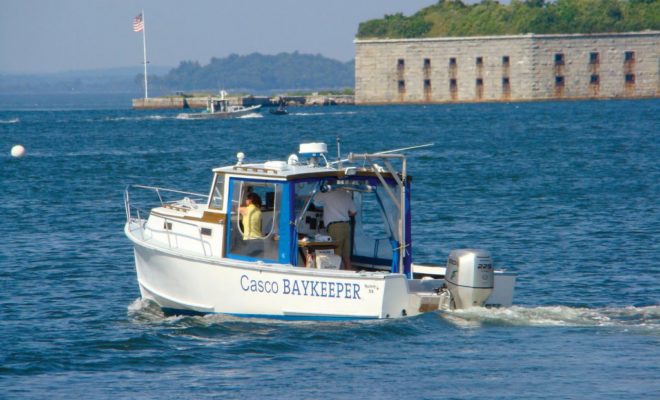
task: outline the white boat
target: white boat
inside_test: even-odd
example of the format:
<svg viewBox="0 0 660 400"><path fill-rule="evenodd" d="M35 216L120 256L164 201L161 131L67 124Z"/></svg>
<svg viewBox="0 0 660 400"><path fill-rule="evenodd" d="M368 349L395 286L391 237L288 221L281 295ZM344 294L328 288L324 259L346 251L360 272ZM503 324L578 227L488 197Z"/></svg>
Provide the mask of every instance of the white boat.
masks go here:
<svg viewBox="0 0 660 400"><path fill-rule="evenodd" d="M227 118L235 118L248 115L258 111L261 107L261 105L256 105L248 107L230 104L230 100L226 98L226 91L221 91L219 97L209 97L207 101L207 107L205 111L197 113L182 113L177 116L178 119L204 119Z"/></svg>
<svg viewBox="0 0 660 400"><path fill-rule="evenodd" d="M350 154L347 160L330 163L324 158L328 147L322 143L300 144L299 156L291 155L288 160L245 164L243 152L237 154L237 164L214 169L210 192L205 195L137 185L129 186L125 193L126 217L125 234L133 242L138 284L142 298L155 302L168 314L217 313L241 316L294 319L378 319L414 316L422 313L477 306L508 306L512 303L516 274L494 269L491 255L486 250L462 249L451 251L446 265L415 264L412 260L410 193L411 177L407 175L405 155L388 152L369 154ZM341 257L333 255L333 244L323 224L323 209L314 205L315 195L328 189L342 188L351 192L357 212L352 225L351 261L356 270L341 269ZM244 240L239 208L249 191L266 200L261 208L261 235L256 239ZM153 194L159 204L148 212L140 209L138 202L140 195ZM168 201L167 195L176 196L178 200Z"/></svg>

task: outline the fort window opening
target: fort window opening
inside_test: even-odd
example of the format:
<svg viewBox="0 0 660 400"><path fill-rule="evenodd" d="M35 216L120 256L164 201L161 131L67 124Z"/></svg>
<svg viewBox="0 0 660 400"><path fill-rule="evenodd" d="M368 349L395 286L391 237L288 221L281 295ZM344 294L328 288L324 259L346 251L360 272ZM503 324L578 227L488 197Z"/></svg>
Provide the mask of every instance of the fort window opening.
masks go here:
<svg viewBox="0 0 660 400"><path fill-rule="evenodd" d="M559 87L563 87L565 82L564 77L565 76L556 76L555 79L555 86Z"/></svg>
<svg viewBox="0 0 660 400"><path fill-rule="evenodd" d="M398 91L401 93L405 91L405 80L399 80L398 83Z"/></svg>
<svg viewBox="0 0 660 400"><path fill-rule="evenodd" d="M624 58L625 62L631 62L635 60L635 55L634 51L626 51L624 54Z"/></svg>
<svg viewBox="0 0 660 400"><path fill-rule="evenodd" d="M483 64L483 57L476 57L476 65L478 66L482 66Z"/></svg>
<svg viewBox="0 0 660 400"><path fill-rule="evenodd" d="M564 65L565 62L564 55L563 53L556 53L554 57L554 61L555 65Z"/></svg>
<svg viewBox="0 0 660 400"><path fill-rule="evenodd" d="M508 76L504 76L503 78L502 76L502 97L505 99L510 99L511 94L510 79Z"/></svg>
<svg viewBox="0 0 660 400"><path fill-rule="evenodd" d="M502 59L502 64L505 66L509 66L510 62L510 57L508 56L503 56Z"/></svg>
<svg viewBox="0 0 660 400"><path fill-rule="evenodd" d="M483 98L483 92L484 88L483 83L483 79L481 78L477 78L476 81L476 89L475 94L478 100Z"/></svg>
<svg viewBox="0 0 660 400"><path fill-rule="evenodd" d="M423 81L424 85L424 90L429 90L431 87L431 81L430 79L426 79Z"/></svg>
<svg viewBox="0 0 660 400"><path fill-rule="evenodd" d="M599 84L599 75L595 74L592 74L590 77L590 84L595 85Z"/></svg>
<svg viewBox="0 0 660 400"><path fill-rule="evenodd" d="M455 57L453 57L449 59L449 66L452 67L456 67L457 63L457 61Z"/></svg>
<svg viewBox="0 0 660 400"><path fill-rule="evenodd" d="M626 74L625 77L625 83L627 84L631 84L635 83L635 74Z"/></svg>
<svg viewBox="0 0 660 400"><path fill-rule="evenodd" d="M589 58L589 63L592 64L598 64L600 60L599 59L599 53L597 52L591 52Z"/></svg>
<svg viewBox="0 0 660 400"><path fill-rule="evenodd" d="M424 60L423 67L426 69L430 68L431 64L431 60L429 58L425 58Z"/></svg>
<svg viewBox="0 0 660 400"><path fill-rule="evenodd" d="M397 62L397 70L400 72L402 72L405 67L405 60L403 59L398 59Z"/></svg>
<svg viewBox="0 0 660 400"><path fill-rule="evenodd" d="M457 80L453 78L451 78L449 83L450 83L449 87L450 91L450 96L451 100L456 100L458 95Z"/></svg>

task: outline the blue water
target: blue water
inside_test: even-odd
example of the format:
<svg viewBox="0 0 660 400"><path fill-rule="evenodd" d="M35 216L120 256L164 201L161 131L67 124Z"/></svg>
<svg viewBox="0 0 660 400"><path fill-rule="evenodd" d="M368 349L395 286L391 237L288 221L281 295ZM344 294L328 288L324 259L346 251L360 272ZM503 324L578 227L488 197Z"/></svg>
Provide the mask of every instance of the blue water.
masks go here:
<svg viewBox="0 0 660 400"><path fill-rule="evenodd" d="M660 100L421 106L294 108L291 115L220 121L176 120L174 111L132 111L127 96L0 97L0 374L0 399L124 398L151 399L175 398L526 399L660 399ZM237 151L246 152L246 161L285 159L302 141L326 141L334 154L335 135L341 135L343 151L367 152L431 142L436 146L411 153L408 170L414 175L413 202L414 260L443 262L452 248L479 247L491 250L497 265L520 274L512 309L466 311L389 321L328 323L255 320L222 316L166 317L156 308L139 300L130 243L123 235L123 190L127 184L147 184L206 193L212 168L234 162ZM20 160L9 156L12 145L21 143L28 153Z"/></svg>

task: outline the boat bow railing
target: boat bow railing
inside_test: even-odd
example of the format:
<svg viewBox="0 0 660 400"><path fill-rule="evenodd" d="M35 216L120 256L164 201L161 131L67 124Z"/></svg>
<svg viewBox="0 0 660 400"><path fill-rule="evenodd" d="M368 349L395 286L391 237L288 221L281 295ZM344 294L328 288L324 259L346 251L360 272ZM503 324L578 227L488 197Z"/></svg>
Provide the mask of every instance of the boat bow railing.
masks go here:
<svg viewBox="0 0 660 400"><path fill-rule="evenodd" d="M131 189L139 189L145 191L150 191L155 194L161 207L175 205L185 208L194 208L198 203L202 203L206 204L208 200L208 195L197 193L152 186L136 185L128 185L125 190L124 194L125 210L126 210L127 222L137 219L140 220L140 214L145 212L130 202L132 198L131 193ZM170 194L177 194L187 196L182 199L167 201L163 198Z"/></svg>
<svg viewBox="0 0 660 400"><path fill-rule="evenodd" d="M170 206L176 206L185 209L194 209L198 203L206 204L208 199L208 195L153 186L135 185L128 185L125 190L124 195L124 199L127 222L130 225L135 224L140 232L141 239L145 240L145 228L146 219L142 216L148 216L149 212L135 205L132 189L138 189L144 192L152 192L156 196L158 203L161 207ZM184 198L170 201L164 199L173 194L186 196ZM201 233L200 238L195 238L201 242L202 250L205 255L207 253ZM172 241L170 237L170 233L168 230L167 235L168 245L172 248ZM177 223L188 224L183 221L177 220ZM193 223L188 225L195 226Z"/></svg>

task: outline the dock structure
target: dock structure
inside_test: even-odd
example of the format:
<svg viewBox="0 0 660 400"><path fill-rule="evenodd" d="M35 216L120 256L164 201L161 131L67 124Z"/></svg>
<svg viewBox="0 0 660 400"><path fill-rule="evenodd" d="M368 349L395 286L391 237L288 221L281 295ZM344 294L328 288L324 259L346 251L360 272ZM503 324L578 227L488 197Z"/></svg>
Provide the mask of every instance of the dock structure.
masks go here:
<svg viewBox="0 0 660 400"><path fill-rule="evenodd" d="M247 107L257 105L264 107L274 107L279 105L282 101L288 105L300 106L327 105L350 105L354 104L354 97L351 95L320 95L315 93L311 95L289 96L277 96L273 97L263 96L239 96L229 97L230 104L235 105L239 105ZM207 101L210 95L195 95L193 96L182 94L182 95L145 98L137 98L132 100L132 109L202 109L206 108Z"/></svg>
<svg viewBox="0 0 660 400"><path fill-rule="evenodd" d="M660 97L660 30L642 32L595 34L558 34L473 37L447 37L416 39L356 39L356 75L355 104L428 103L521 101L569 99L651 98Z"/></svg>

